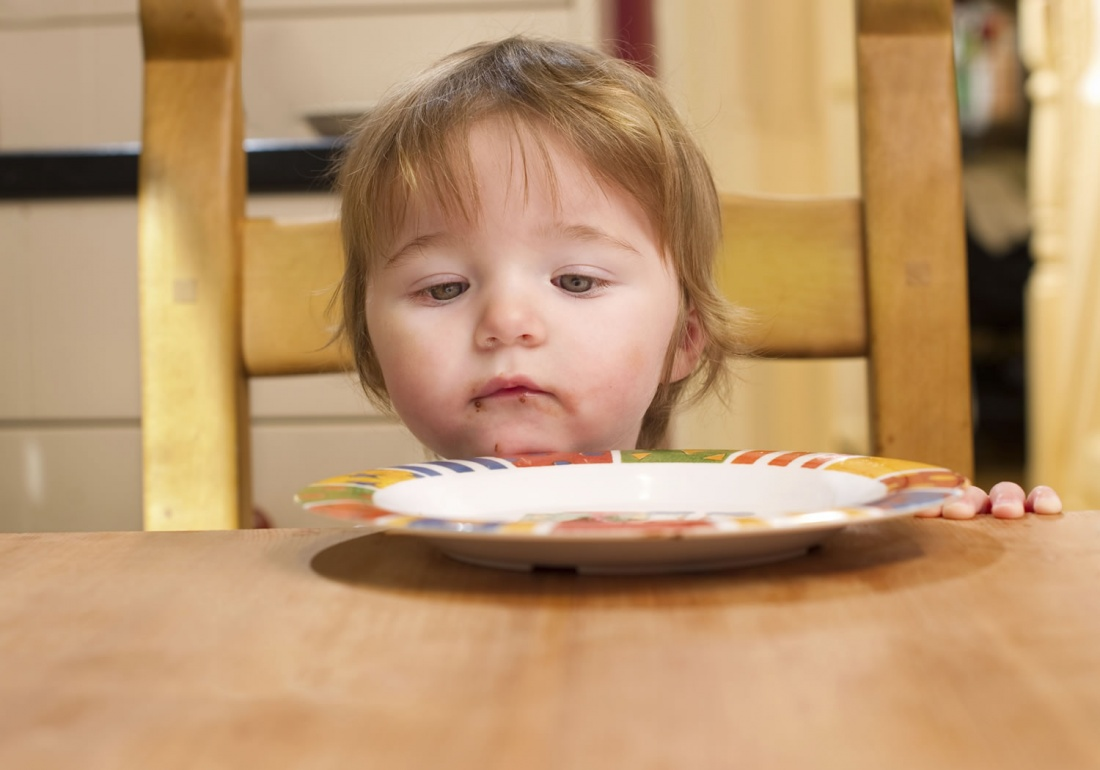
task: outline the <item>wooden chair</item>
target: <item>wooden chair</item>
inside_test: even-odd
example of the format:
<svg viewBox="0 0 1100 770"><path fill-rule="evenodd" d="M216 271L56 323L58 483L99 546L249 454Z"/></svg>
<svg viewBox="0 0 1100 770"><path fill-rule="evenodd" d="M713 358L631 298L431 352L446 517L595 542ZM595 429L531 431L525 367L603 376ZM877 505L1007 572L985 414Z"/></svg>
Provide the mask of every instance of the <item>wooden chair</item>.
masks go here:
<svg viewBox="0 0 1100 770"><path fill-rule="evenodd" d="M250 506L247 377L347 369L347 352L327 345L330 329L322 313L342 266L336 224L289 226L244 218L245 168L242 136L239 0L140 0L145 54L144 117L139 199L145 526L150 529L234 528L246 522ZM755 310L763 322L759 344L767 355L802 357L869 356L874 453L937 463L970 475L972 468L966 268L950 0L863 0L858 3L858 71L863 195L857 200L723 198L726 237L721 278L730 298Z"/></svg>

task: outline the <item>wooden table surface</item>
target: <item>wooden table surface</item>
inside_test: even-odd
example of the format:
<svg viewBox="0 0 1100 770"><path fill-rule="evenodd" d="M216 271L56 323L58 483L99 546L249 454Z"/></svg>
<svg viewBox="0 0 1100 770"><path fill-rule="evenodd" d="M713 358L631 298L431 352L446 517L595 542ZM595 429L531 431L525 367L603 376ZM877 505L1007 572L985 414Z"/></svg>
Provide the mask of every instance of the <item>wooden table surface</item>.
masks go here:
<svg viewBox="0 0 1100 770"><path fill-rule="evenodd" d="M706 574L651 577L593 577L554 572L508 573L453 562L416 539L341 530L0 535L0 768L509 768L1059 768L1100 768L1100 511L1013 521L902 520L851 526L805 557L769 566Z"/></svg>

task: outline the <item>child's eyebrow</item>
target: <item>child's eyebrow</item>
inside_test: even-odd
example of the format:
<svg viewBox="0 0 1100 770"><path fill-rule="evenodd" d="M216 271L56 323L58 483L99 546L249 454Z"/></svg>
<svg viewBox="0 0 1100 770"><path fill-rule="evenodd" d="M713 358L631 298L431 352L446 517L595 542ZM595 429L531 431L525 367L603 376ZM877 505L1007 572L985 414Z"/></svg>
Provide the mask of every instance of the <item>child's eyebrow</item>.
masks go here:
<svg viewBox="0 0 1100 770"><path fill-rule="evenodd" d="M562 238L570 240L603 242L624 250L641 255L637 248L630 243L614 236L595 226L578 223L574 224L554 223L542 228L542 234L546 237Z"/></svg>
<svg viewBox="0 0 1100 770"><path fill-rule="evenodd" d="M449 240L447 234L443 232L435 232L418 236L407 242L386 258L383 267L391 267L409 257L415 252Z"/></svg>

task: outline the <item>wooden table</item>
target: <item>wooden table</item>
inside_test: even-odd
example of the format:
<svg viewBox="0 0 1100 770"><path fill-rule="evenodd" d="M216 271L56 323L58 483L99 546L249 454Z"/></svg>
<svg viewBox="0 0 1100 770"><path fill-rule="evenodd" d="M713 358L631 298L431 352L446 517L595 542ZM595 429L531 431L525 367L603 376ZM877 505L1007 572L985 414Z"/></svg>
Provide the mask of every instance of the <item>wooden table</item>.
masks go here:
<svg viewBox="0 0 1100 770"><path fill-rule="evenodd" d="M556 572L513 574L454 563L417 540L345 530L0 535L0 768L457 768L538 770L542 768L1100 768L1100 511L1010 521L903 520L850 527L805 558L740 571L661 577L584 577Z"/></svg>

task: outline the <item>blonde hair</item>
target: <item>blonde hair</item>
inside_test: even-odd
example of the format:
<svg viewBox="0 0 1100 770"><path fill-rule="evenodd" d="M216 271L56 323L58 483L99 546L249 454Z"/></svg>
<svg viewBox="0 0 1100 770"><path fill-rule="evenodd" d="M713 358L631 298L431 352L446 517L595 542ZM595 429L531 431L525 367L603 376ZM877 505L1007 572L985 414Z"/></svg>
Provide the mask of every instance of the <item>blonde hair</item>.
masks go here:
<svg viewBox="0 0 1100 770"><path fill-rule="evenodd" d="M719 204L710 169L700 149L656 82L632 65L577 44L513 37L476 45L446 57L425 72L389 93L354 130L337 174L346 262L340 293L343 306L343 332L351 346L364 390L377 405L389 409L389 399L366 319L366 293L373 271L391 250L411 198L429 194L449 211L457 209L468 218L473 174L465 142L473 125L488 118L501 118L531 128L530 134L549 131L577 151L600 182L618 187L637 201L654 226L664 253L672 260L681 288L679 331L670 342L664 378L643 420L638 447L658 447L664 440L672 410L690 384L699 396L723 383L728 359L740 353L739 313L718 293L712 271L721 233ZM690 309L696 310L701 336L700 362L691 376L674 383L666 382Z"/></svg>

